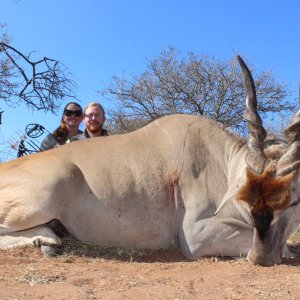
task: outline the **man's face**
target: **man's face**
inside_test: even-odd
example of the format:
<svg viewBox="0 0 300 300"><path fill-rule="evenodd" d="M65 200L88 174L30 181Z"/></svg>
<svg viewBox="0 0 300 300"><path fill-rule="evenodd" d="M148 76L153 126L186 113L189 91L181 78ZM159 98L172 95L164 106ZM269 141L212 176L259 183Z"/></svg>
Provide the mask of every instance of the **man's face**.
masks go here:
<svg viewBox="0 0 300 300"><path fill-rule="evenodd" d="M94 133L95 133L99 132L102 128L105 118L102 109L97 106L92 106L87 109L84 116L84 121L89 132Z"/></svg>

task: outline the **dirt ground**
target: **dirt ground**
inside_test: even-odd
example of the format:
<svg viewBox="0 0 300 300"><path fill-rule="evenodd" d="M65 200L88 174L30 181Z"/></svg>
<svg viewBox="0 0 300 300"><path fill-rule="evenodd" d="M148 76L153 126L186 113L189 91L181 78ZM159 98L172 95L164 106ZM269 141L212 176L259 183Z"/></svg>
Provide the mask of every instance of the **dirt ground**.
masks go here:
<svg viewBox="0 0 300 300"><path fill-rule="evenodd" d="M283 260L283 264L270 267L262 267L249 264L245 258L231 260L219 258L208 258L195 261L188 261L177 251L126 251L119 249L102 249L66 240L62 255L54 258L45 258L37 248L20 248L12 250L0 250L0 299L14 300L19 299L47 299L51 300L66 299L170 299L174 300L189 299L283 299L300 299L300 258Z"/></svg>

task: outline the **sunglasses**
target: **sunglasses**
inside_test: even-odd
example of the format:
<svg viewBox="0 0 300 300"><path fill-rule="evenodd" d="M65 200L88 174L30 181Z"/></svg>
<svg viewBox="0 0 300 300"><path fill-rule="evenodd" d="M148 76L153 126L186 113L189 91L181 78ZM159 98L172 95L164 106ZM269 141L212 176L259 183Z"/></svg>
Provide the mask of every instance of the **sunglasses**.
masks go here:
<svg viewBox="0 0 300 300"><path fill-rule="evenodd" d="M64 111L64 115L67 116L75 116L77 117L82 116L82 111L80 110L73 110L75 111L66 109Z"/></svg>

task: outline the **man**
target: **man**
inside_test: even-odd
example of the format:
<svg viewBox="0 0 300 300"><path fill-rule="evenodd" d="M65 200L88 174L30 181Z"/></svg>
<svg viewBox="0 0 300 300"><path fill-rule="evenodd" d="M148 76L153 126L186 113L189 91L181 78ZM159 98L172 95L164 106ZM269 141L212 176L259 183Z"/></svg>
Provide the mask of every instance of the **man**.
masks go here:
<svg viewBox="0 0 300 300"><path fill-rule="evenodd" d="M81 139L92 138L102 136L107 136L108 134L106 129L102 128L105 121L105 112L103 108L99 103L95 102L90 102L87 106L84 111L83 116L83 120L85 124L86 128L83 133L82 133L70 138L70 141L83 140Z"/></svg>

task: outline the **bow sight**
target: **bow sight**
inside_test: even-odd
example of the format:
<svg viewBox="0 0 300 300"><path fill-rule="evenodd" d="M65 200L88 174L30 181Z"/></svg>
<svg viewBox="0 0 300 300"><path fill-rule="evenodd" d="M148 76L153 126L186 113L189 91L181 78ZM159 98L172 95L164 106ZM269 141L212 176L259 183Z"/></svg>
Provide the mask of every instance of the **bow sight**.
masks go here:
<svg viewBox="0 0 300 300"><path fill-rule="evenodd" d="M41 141L37 139L40 137L44 134L50 132L44 128L42 125L34 123L30 123L32 124L28 124L25 128L25 134L21 134L19 140L14 142L10 141L9 142L12 148L16 150L17 150L17 157L19 157L27 155L34 153L41 151L40 150Z"/></svg>

